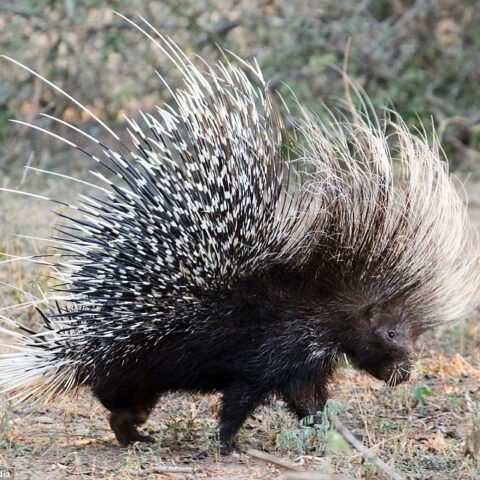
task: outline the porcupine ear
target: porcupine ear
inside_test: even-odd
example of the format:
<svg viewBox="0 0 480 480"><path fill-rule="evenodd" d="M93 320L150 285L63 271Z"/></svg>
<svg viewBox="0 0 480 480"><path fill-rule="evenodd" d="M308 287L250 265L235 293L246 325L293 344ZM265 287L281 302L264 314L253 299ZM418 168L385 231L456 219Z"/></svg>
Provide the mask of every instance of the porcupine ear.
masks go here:
<svg viewBox="0 0 480 480"><path fill-rule="evenodd" d="M379 323L379 316L382 312L384 307L381 303L372 302L361 306L358 310L357 317L362 323L370 328L376 327Z"/></svg>
<svg viewBox="0 0 480 480"><path fill-rule="evenodd" d="M360 318L363 322L368 324L371 325L374 323L375 316L378 312L378 308L375 304L371 303L364 306L361 306L359 310L358 314Z"/></svg>

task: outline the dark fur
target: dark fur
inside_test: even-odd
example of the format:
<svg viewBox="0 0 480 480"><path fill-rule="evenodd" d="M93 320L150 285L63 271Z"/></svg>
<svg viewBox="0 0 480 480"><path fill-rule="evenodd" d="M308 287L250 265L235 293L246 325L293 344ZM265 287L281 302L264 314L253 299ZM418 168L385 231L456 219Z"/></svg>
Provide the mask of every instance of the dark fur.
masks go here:
<svg viewBox="0 0 480 480"><path fill-rule="evenodd" d="M136 427L144 422L160 396L167 391L222 392L223 400L220 415L220 438L223 451L228 452L234 447L232 439L247 416L274 393L285 399L290 409L301 418L322 410L328 397L328 386L340 355L346 353L357 366L392 384L407 379L410 368L410 351L408 333L402 326L396 312L360 307L345 308L345 304L304 274L282 271L273 271L263 277L244 282L233 291L203 297L202 307L190 322L175 324L174 330L159 340L144 344L137 354L124 363L120 354L122 346L117 340L111 344L113 363L97 365L92 385L95 395L112 413L110 423L120 443L125 444L138 440L152 440L139 434ZM396 341L388 337L388 330L396 328ZM403 374L392 380L392 373L400 368ZM142 341L133 337L127 342Z"/></svg>

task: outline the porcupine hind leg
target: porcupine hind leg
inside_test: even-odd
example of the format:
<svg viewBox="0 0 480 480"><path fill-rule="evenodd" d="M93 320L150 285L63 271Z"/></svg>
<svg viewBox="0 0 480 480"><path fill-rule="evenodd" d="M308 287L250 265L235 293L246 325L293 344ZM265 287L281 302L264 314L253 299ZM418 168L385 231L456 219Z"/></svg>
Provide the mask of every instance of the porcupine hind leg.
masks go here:
<svg viewBox="0 0 480 480"><path fill-rule="evenodd" d="M111 412L110 419L110 425L119 443L124 446L137 441L144 442L155 442L154 437L141 434L136 428L146 421L157 400L158 395L143 395L139 392L136 392L135 396L120 395L117 389L115 396L111 392L107 393L95 392L102 404Z"/></svg>
<svg viewBox="0 0 480 480"><path fill-rule="evenodd" d="M253 412L256 407L264 401L266 395L254 390L243 384L229 386L224 392L222 400L222 406L220 412L220 445L221 453L228 454L232 452L235 446L233 438L238 431L249 414Z"/></svg>
<svg viewBox="0 0 480 480"><path fill-rule="evenodd" d="M155 438L151 436L142 434L138 431L137 426L145 422L151 410L145 410L137 406L138 407L133 407L115 410L111 412L110 421L110 425L119 443L123 446L125 446L137 441L142 442L155 443Z"/></svg>

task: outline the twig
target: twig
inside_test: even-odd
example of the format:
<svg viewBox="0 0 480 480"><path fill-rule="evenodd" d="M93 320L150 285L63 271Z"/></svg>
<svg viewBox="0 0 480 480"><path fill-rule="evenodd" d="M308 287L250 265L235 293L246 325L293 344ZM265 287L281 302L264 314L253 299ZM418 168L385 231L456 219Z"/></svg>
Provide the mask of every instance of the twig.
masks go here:
<svg viewBox="0 0 480 480"><path fill-rule="evenodd" d="M283 459L261 451L254 449L249 449L246 454L259 460L274 464L283 468L290 470L299 472L301 470L296 466L287 461L283 460Z"/></svg>
<svg viewBox="0 0 480 480"><path fill-rule="evenodd" d="M374 454L371 450L366 447L355 437L353 433L349 430L340 422L336 416L332 416L331 421L339 433L367 460L375 465L394 480L405 480L405 477L397 472Z"/></svg>
<svg viewBox="0 0 480 480"><path fill-rule="evenodd" d="M193 467L183 466L155 466L153 470L154 473L194 473L194 469Z"/></svg>

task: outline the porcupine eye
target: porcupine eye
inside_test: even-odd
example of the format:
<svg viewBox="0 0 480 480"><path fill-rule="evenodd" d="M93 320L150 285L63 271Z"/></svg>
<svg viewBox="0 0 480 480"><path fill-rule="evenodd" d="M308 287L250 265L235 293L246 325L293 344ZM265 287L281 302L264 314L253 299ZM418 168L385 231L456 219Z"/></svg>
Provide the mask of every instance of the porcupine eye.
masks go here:
<svg viewBox="0 0 480 480"><path fill-rule="evenodd" d="M395 331L391 330L389 331L388 332L388 336L391 340L392 339L394 338L396 334Z"/></svg>

